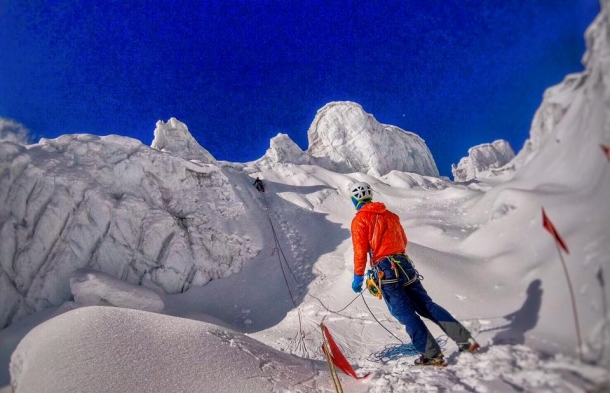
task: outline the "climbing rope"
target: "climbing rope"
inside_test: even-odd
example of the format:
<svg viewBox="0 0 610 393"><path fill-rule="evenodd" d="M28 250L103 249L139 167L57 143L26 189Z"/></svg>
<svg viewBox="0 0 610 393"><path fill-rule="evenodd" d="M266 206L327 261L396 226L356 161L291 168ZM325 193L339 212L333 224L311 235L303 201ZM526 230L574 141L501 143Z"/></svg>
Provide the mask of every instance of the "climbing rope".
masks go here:
<svg viewBox="0 0 610 393"><path fill-rule="evenodd" d="M390 361L397 360L404 357L412 356L416 356L421 353L416 349L412 343L404 343L399 345L395 344L389 344L382 350L378 352L370 354L367 360L374 362L381 363L386 363ZM442 336L435 339L440 348L444 348L448 340L446 336Z"/></svg>
<svg viewBox="0 0 610 393"><path fill-rule="evenodd" d="M371 314L377 323L402 344L404 345L405 343L401 340L383 325L375 316L372 311L369 307L363 295L363 290L360 294L364 303L368 310Z"/></svg>

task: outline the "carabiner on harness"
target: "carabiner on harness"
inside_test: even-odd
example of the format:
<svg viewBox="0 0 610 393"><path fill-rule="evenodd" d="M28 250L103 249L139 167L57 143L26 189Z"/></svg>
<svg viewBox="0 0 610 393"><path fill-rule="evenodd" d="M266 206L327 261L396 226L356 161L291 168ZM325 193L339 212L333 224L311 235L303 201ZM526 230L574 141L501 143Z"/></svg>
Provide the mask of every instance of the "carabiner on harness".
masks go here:
<svg viewBox="0 0 610 393"><path fill-rule="evenodd" d="M382 299L382 295L379 283L378 282L381 278L372 270L368 270L367 273L366 286L368 290L371 294L379 299ZM383 272L379 273L383 274Z"/></svg>

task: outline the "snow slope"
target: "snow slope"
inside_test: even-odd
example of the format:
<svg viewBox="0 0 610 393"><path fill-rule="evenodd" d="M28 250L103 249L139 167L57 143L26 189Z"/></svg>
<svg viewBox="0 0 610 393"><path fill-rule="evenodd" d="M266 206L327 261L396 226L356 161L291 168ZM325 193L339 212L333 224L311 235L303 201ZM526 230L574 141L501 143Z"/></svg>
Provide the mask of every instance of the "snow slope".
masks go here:
<svg viewBox="0 0 610 393"><path fill-rule="evenodd" d="M169 281L143 280L144 285L159 292L165 315L114 308L80 308L71 302L36 313L0 331L0 362L12 354L12 384L16 391L35 391L43 384L50 391L95 391L100 375L108 378L99 391L141 390L161 386L167 391L214 391L229 380L240 381L232 390L272 391L333 391L322 362L320 324L323 320L359 374L372 373L360 383L342 375L345 391L393 392L404 391L543 392L607 391L610 387L610 325L607 282L610 268L609 222L610 165L599 144L610 146L610 1L603 0L601 13L587 32L586 70L548 90L532 127L530 142L507 167L507 177L483 179L464 186L433 177L393 170L381 177L373 173L335 171L322 166L269 158L245 164L202 164L157 151L120 137L67 136L28 147L7 143L0 144L2 182L11 179L12 188L0 188L9 207L2 211L3 234L17 233L13 244L1 236L3 279L11 285L13 267L25 264L23 271L38 277L30 262L37 254L27 248L44 240L57 225L46 225L42 217L63 212L54 201L42 210L36 202L50 176L59 177L48 195L71 195L99 180L104 186L102 196L119 186L104 184L104 172L118 167L123 194L137 196L161 217L184 207L188 233L203 204L224 213L204 213L225 231L217 249L235 234L251 250L234 271L214 261L195 270L233 272L181 293L159 290L179 277L174 266ZM408 336L380 301L366 294L358 296L351 291L352 255L349 226L354 213L346 188L353 180L370 182L376 198L399 215L409 238L408 253L424 278L423 283L431 296L464 323L484 347L479 355L461 354L436 326L429 324L451 365L444 369L413 367L414 356L405 345L402 357L386 352L408 342ZM115 252L91 253L77 241L109 210L105 197L83 214L87 221L59 238L66 248L97 261L109 254L118 266L131 259ZM553 238L542 226L542 206L571 250L564 256L575 292L585 363L580 362L568 289ZM154 174L152 184L144 183L120 165L124 161ZM256 175L265 180L266 193L257 193L250 184ZM154 239L167 226L159 224L141 237ZM112 290L137 297L130 286L109 285ZM33 286L20 301L31 299L29 291L44 299L45 292ZM69 370L71 377L52 382L49 376ZM98 262L90 266L118 278L122 275L107 270ZM64 281L79 264L60 269ZM53 268L42 268L46 278L60 277ZM171 168L172 179L160 177L160 167ZM167 254L190 260L176 248L169 248ZM50 175L40 169L42 153L50 169ZM31 219L39 224L19 229L20 222ZM124 209L119 216L128 218L137 209ZM149 262L153 272L166 266ZM243 248L226 254L242 257ZM279 140L281 152L291 143ZM162 195L161 202L145 194ZM126 160L125 148L135 152ZM145 249L130 248L136 256ZM0 386L9 382L0 374ZM75 293L87 294L86 285ZM145 371L125 374L125 369ZM3 297L11 291L0 287ZM6 255L17 255L7 263Z"/></svg>
<svg viewBox="0 0 610 393"><path fill-rule="evenodd" d="M11 372L14 390L26 392L191 392L199 391L220 392L279 392L284 391L305 392L328 391L332 388L324 363L299 358L275 350L243 335L201 322L112 307L86 307L64 314L37 327L23 341L11 364ZM66 365L60 369L45 367L50 363ZM227 373L227 369L237 369L240 373ZM95 349L93 354L87 349Z"/></svg>

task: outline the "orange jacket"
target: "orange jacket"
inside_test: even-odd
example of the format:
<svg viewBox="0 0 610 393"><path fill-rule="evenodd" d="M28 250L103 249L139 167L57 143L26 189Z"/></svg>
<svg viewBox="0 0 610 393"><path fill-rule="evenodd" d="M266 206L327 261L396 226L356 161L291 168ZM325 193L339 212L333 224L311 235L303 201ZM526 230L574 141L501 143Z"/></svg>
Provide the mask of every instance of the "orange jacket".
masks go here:
<svg viewBox="0 0 610 393"><path fill-rule="evenodd" d="M398 216L387 209L383 203L375 202L371 202L364 205L357 213L352 222L351 227L352 238L354 253L354 273L363 276L365 271L367 260L367 254L372 250L371 262L372 264L386 256L405 252L407 243L407 238Z"/></svg>

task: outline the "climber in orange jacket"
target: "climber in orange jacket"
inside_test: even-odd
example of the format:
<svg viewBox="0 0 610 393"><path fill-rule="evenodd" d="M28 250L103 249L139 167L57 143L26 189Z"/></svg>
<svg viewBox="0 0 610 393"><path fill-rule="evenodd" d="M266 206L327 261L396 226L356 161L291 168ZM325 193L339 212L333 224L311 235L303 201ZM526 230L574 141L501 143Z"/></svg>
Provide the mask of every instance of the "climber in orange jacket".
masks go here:
<svg viewBox="0 0 610 393"><path fill-rule="evenodd" d="M372 202L372 195L369 201L365 199L356 202L355 206L358 212L352 222L351 228L354 251L354 273L363 277L366 268L367 260L367 255L371 254L371 266L384 257L391 255L404 253L407 245L407 238L398 216L386 209L384 203ZM361 204L360 208L357 204Z"/></svg>
<svg viewBox="0 0 610 393"><path fill-rule="evenodd" d="M421 277L406 254L407 238L398 216L387 209L383 203L373 202L373 194L369 183L357 182L349 186L350 197L357 211L351 225L351 229L354 254L354 279L351 287L356 293L361 292L368 255L373 277L380 287L382 295L392 315L405 326L414 346L422 355L415 361L416 365L428 365L443 366L447 364L438 344L419 316L424 317L435 323L452 339L456 342L460 351L475 352L479 346L465 327L461 324L447 311L432 300L421 283Z"/></svg>

